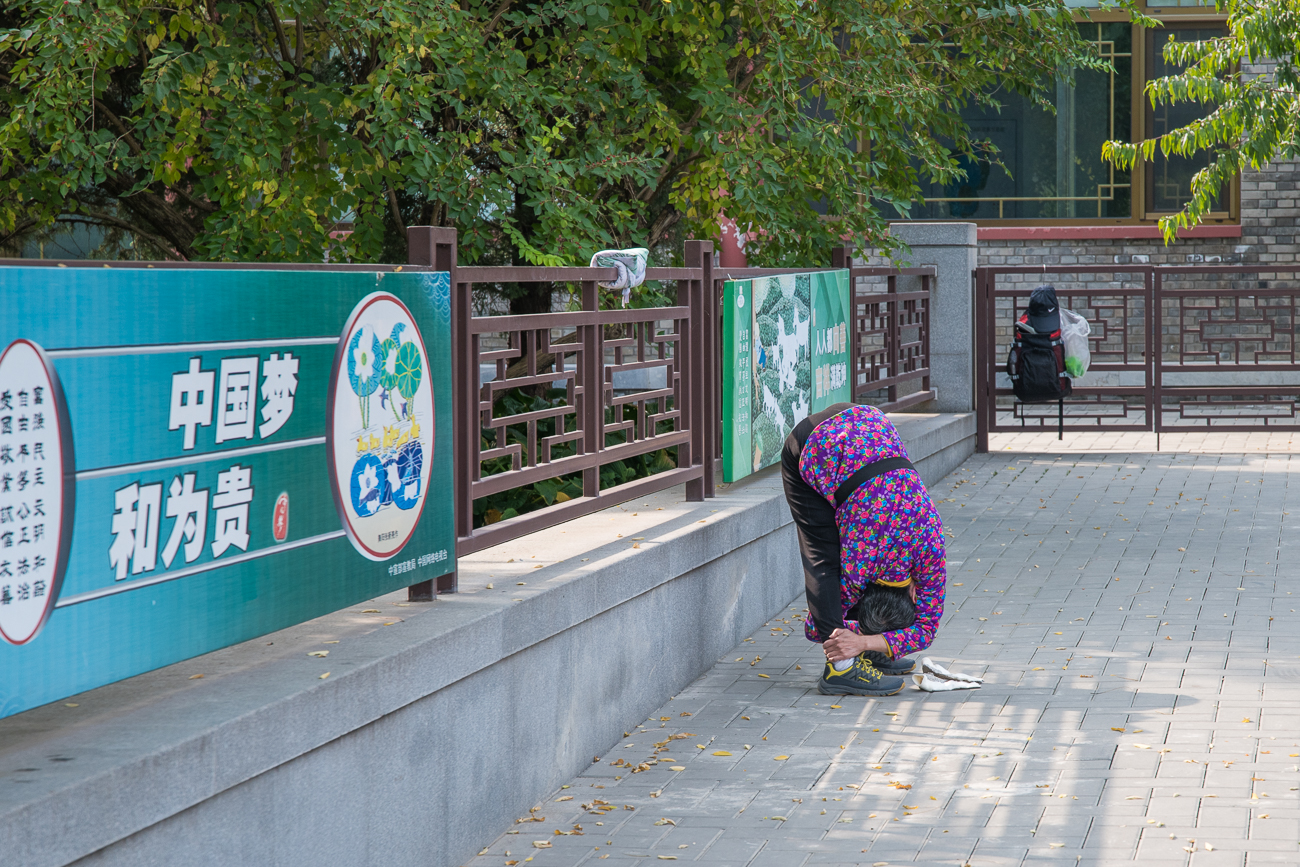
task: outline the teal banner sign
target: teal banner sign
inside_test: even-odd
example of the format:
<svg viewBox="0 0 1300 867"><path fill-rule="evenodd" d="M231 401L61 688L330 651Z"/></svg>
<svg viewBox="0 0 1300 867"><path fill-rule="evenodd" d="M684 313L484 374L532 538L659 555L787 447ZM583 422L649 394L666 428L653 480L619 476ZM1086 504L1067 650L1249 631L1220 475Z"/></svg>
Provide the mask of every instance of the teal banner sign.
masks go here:
<svg viewBox="0 0 1300 867"><path fill-rule="evenodd" d="M5 267L0 279L0 717L274 631L454 570L452 498L436 494L452 489L449 275L443 273L52 268Z"/></svg>
<svg viewBox="0 0 1300 867"><path fill-rule="evenodd" d="M732 482L777 462L786 437L800 420L837 402L851 402L850 353L851 303L849 271L840 270L727 281L724 285L723 376L724 481Z"/></svg>

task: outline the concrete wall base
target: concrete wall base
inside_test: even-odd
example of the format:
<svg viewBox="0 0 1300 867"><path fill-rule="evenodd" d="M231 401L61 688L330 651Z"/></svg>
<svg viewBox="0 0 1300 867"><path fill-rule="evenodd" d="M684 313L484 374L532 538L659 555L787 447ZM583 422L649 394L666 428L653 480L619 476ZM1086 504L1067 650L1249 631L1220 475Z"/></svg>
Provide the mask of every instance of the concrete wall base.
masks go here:
<svg viewBox="0 0 1300 867"><path fill-rule="evenodd" d="M437 865L458 865L588 764L802 591L802 574L778 475L773 467L703 503L684 503L681 488L629 503L460 561L461 593L429 604L408 604L395 595L0 721L0 847L4 862L34 867L65 865ZM973 416L894 416L921 474L931 485L974 452ZM329 648L327 660L305 654Z"/></svg>

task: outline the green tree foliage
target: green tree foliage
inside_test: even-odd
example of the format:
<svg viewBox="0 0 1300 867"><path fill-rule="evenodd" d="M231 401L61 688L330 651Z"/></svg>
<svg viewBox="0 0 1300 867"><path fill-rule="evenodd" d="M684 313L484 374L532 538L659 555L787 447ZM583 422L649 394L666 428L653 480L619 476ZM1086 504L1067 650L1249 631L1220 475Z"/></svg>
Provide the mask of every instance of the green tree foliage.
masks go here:
<svg viewBox="0 0 1300 867"><path fill-rule="evenodd" d="M1294 0L1220 0L1218 10L1228 12L1227 37L1182 43L1171 38L1163 47L1165 60L1184 68L1181 73L1147 82L1145 93L1153 106L1191 102L1206 106L1205 117L1141 143L1109 142L1103 146L1103 157L1122 167L1132 167L1138 158L1150 161L1158 147L1165 156L1209 155L1209 164L1192 178L1190 202L1178 213L1159 220L1166 242L1173 242L1179 229L1197 225L1205 214L1224 205L1217 200L1224 185L1245 169L1260 169L1271 161L1300 157L1300 5ZM1146 26L1160 27L1159 22L1137 15Z"/></svg>
<svg viewBox="0 0 1300 867"><path fill-rule="evenodd" d="M460 229L461 261L570 264L605 246L666 246L685 236L717 237L720 212L758 234L749 247L756 263L807 262L837 240L879 241L887 214L918 197L917 176L950 180L959 169L954 155L975 150L958 112L965 103L994 101L999 90L1044 97L1058 69L1098 64L1059 0L683 0L263 0L254 3L225 0L12 0L0 8L0 243L63 221L94 223L131 236L151 254L181 259L320 261L324 255L361 261L404 258L404 224L452 225ZM355 225L346 239L329 237L340 221Z"/></svg>

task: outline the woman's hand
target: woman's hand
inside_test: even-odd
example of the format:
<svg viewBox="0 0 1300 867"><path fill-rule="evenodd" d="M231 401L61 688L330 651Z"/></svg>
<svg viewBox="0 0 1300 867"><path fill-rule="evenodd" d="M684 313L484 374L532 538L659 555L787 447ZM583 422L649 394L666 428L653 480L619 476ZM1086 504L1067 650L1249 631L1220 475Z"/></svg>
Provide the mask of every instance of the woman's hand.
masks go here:
<svg viewBox="0 0 1300 867"><path fill-rule="evenodd" d="M863 636L843 628L837 628L823 644L823 649L827 659L832 662L837 662L855 657L868 650L884 652L888 652L888 644L881 635Z"/></svg>

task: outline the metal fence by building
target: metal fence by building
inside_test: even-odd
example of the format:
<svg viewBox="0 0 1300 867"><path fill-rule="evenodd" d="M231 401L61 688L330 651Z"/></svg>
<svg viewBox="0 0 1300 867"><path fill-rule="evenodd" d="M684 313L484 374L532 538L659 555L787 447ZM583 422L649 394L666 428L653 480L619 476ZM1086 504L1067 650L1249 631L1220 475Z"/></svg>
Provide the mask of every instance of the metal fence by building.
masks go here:
<svg viewBox="0 0 1300 867"><path fill-rule="evenodd" d="M1173 431L1230 429L1234 431L1300 430L1300 360L1297 355L1300 266L1258 265L1064 265L1054 266L978 268L975 274L978 449L987 450L989 432L1058 427L1058 404L1024 404L1014 399L1004 367L1017 320L1036 284L1054 283L1060 303L1090 322L1091 367L1064 403L1063 430Z"/></svg>

